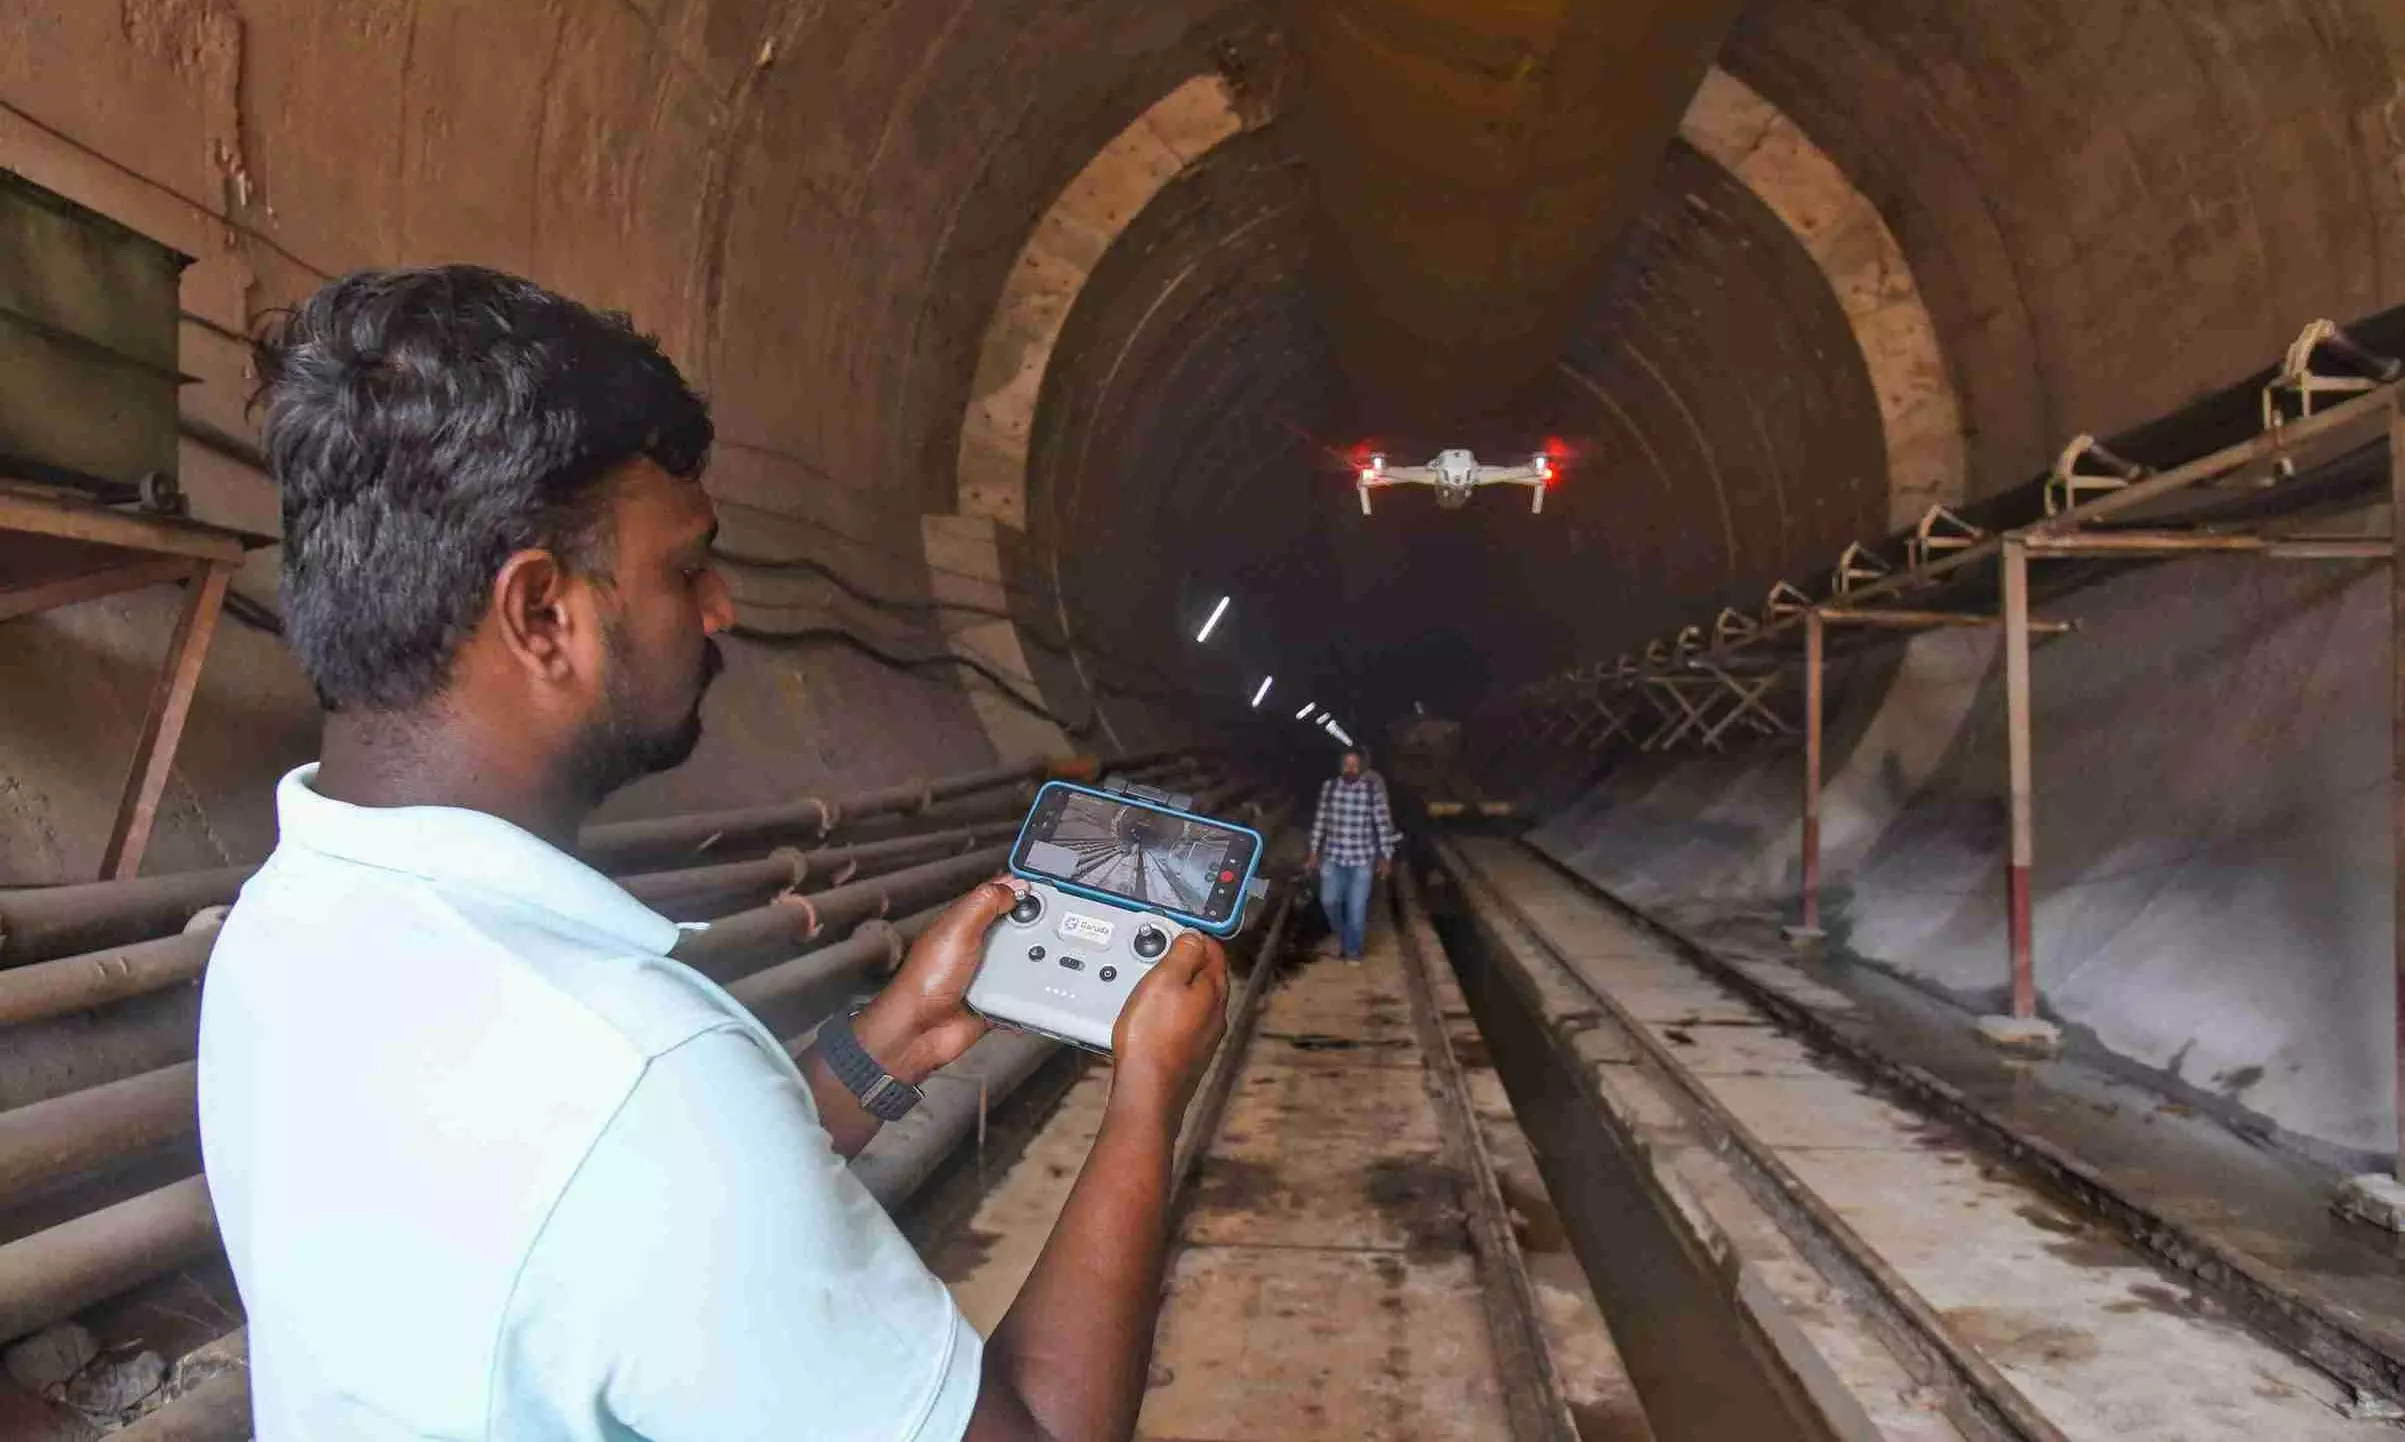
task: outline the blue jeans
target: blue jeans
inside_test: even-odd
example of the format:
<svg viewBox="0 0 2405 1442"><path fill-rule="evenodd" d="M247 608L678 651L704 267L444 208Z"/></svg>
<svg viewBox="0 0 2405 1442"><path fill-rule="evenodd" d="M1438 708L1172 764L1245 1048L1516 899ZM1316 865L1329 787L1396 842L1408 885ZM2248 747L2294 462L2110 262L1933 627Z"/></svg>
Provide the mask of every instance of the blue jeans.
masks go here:
<svg viewBox="0 0 2405 1442"><path fill-rule="evenodd" d="M1343 956L1358 959L1363 953L1375 869L1369 864L1348 866L1323 861L1320 871L1320 897L1330 923L1338 934Z"/></svg>

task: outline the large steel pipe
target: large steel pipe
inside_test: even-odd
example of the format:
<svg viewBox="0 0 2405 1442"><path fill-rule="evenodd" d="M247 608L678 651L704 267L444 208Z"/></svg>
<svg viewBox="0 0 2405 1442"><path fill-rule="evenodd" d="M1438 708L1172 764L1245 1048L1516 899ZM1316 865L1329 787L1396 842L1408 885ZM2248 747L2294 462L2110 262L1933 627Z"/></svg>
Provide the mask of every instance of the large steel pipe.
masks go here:
<svg viewBox="0 0 2405 1442"><path fill-rule="evenodd" d="M953 900L999 870L1008 858L1008 844L985 847L961 856L904 869L804 897L812 913L813 935L850 927L864 920Z"/></svg>
<svg viewBox="0 0 2405 1442"><path fill-rule="evenodd" d="M927 824L912 830L969 825L1008 815L1010 802L945 813L940 803L1006 787L1024 787L1046 774L1091 775L1097 763L1080 759L994 768L843 796L590 827L581 836L581 851L609 869L622 871L680 856L690 860L744 838L773 841L792 835L820 838L828 830L877 818L898 818L927 808ZM237 867L53 887L0 888L0 967L117 947L174 933L202 908L232 902L256 866ZM1150 755L1115 764L1132 770L1157 769L1170 757Z"/></svg>
<svg viewBox="0 0 2405 1442"><path fill-rule="evenodd" d="M844 797L809 797L774 804L587 827L580 837L580 851L595 864L614 867L645 859L696 858L715 847L790 836L827 837L842 826L884 816L925 811L939 802L999 788L1025 786L1052 772L1077 769L1072 763L1046 762L998 767L951 777L914 781Z"/></svg>
<svg viewBox="0 0 2405 1442"><path fill-rule="evenodd" d="M0 971L0 1027L47 1018L149 993L199 978L213 947L222 913L213 907L199 914L182 934Z"/></svg>
<svg viewBox="0 0 2405 1442"><path fill-rule="evenodd" d="M838 885L906 864L965 852L990 844L1016 827L1016 820L979 826L910 834L885 840L805 851L784 846L757 860L647 873L621 878L620 885L646 904L678 920L703 919L756 905L783 890L804 888L813 883Z"/></svg>
<svg viewBox="0 0 2405 1442"><path fill-rule="evenodd" d="M67 1175L89 1171L118 1158L191 1132L196 1126L196 1063L185 1062L0 1112L0 1207Z"/></svg>
<svg viewBox="0 0 2405 1442"><path fill-rule="evenodd" d="M997 1032L981 1040L953 1066L929 1081L927 1100L906 1121L886 1126L851 1165L873 1196L890 1211L904 1204L956 1149L979 1136L979 1112L1001 1103L1058 1049L1055 1044L1025 1034ZM247 1372L238 1369L218 1374L189 1393L118 1434L128 1442L239 1442L251 1434ZM788 1052L798 1057L810 1041L807 1033L787 1040Z"/></svg>
<svg viewBox="0 0 2405 1442"><path fill-rule="evenodd" d="M0 1345L12 1341L206 1253L218 1245L216 1223L204 1179L193 1177L0 1246Z"/></svg>
<svg viewBox="0 0 2405 1442"><path fill-rule="evenodd" d="M743 974L743 961L768 947L790 952L821 936L846 932L860 923L900 912L920 912L898 927L883 927L830 962L807 956L770 969L772 976L735 982L729 989L741 1001L775 1002L779 1016L833 994L839 983L873 976L875 961L898 958L897 946L925 927L937 910L999 868L1009 848L998 845L805 895L790 895L755 913L738 917L745 949L722 948L705 973L720 981ZM133 1151L189 1132L195 1124L194 1065L181 1063L0 1113L0 1203L74 1173L87 1171Z"/></svg>
<svg viewBox="0 0 2405 1442"><path fill-rule="evenodd" d="M1003 866L1010 848L1004 844L808 895L788 892L759 907L712 921L706 930L690 933L675 946L674 957L722 984L768 961L807 949L812 942L868 919L951 901Z"/></svg>
<svg viewBox="0 0 2405 1442"><path fill-rule="evenodd" d="M758 860L640 874L621 881L630 892L678 920L702 919L821 877L839 883L916 860L984 846L1015 832L1021 812L1015 802L1002 819L989 819L981 825L907 834L884 840L777 855ZM221 916L212 909L195 918L186 933L0 970L0 1027L103 1005L196 979L203 973ZM727 939L740 944L720 948L697 940L679 946L677 956L710 973L702 959L714 954L747 955L774 936L799 941L805 916L781 914L782 919L752 917L751 928L737 922Z"/></svg>
<svg viewBox="0 0 2405 1442"><path fill-rule="evenodd" d="M851 1164L853 1171L877 1200L891 1210L915 1192L952 1152L981 1135L980 1116L1012 1092L1056 1051L1058 1044L1025 1033L997 1030L980 1039L959 1060L927 1081L924 1102L902 1121L886 1125ZM788 1047L798 1053L807 1039L797 1038Z"/></svg>
<svg viewBox="0 0 2405 1442"><path fill-rule="evenodd" d="M855 996L870 991L902 961L908 946L941 915L941 907L932 907L891 923L877 919L863 924L846 940L757 971L728 985L728 992L774 1031L784 1033L811 1028Z"/></svg>
<svg viewBox="0 0 2405 1442"><path fill-rule="evenodd" d="M989 824L1020 818L1037 785L1049 775L1091 780L1095 770L1090 761L1006 768L824 801L815 799L588 828L580 844L585 858L610 870L751 855L774 843L796 839L823 840L832 833L852 842L866 842L923 831ZM1146 781L1191 780L1201 762L1179 755L1109 768ZM834 824L831 833L820 826L830 816Z"/></svg>
<svg viewBox="0 0 2405 1442"><path fill-rule="evenodd" d="M203 908L231 902L257 867L243 866L129 879L48 887L0 889L0 966L57 957L174 933Z"/></svg>

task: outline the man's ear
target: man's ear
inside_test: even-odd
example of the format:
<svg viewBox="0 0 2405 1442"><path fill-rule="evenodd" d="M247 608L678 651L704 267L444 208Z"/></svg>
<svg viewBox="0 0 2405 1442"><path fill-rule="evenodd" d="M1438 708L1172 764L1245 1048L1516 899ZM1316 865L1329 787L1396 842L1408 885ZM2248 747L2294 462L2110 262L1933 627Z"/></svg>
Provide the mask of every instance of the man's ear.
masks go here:
<svg viewBox="0 0 2405 1442"><path fill-rule="evenodd" d="M502 565L493 584L492 612L497 637L505 654L528 674L546 681L561 682L575 674L579 620L576 608L570 604L571 576L554 552L529 548L512 554Z"/></svg>

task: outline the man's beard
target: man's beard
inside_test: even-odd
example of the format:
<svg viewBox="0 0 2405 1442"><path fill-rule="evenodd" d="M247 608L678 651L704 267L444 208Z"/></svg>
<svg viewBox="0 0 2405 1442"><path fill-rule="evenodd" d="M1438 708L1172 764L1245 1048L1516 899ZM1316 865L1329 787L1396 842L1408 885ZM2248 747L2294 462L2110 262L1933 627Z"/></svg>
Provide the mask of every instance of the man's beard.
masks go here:
<svg viewBox="0 0 2405 1442"><path fill-rule="evenodd" d="M705 641L700 674L687 715L670 727L647 726L638 720L642 708L630 693L628 651L622 631L613 626L606 634L605 712L586 727L569 757L568 768L577 790L592 806L632 781L680 766L693 754L702 736L701 704L704 694L724 668L723 656L715 641Z"/></svg>

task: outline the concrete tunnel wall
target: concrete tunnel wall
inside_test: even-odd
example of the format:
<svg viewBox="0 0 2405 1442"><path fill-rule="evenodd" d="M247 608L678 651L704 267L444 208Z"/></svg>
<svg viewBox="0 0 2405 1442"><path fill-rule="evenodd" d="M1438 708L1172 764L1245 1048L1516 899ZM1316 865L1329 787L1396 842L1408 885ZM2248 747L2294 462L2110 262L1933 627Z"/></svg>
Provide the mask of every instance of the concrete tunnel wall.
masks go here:
<svg viewBox="0 0 2405 1442"><path fill-rule="evenodd" d="M2108 1049L2274 1124L2318 1154L2350 1162L2394 1150L2388 577L2380 566L2284 566L2239 558L2197 558L2137 571L2043 602L2044 615L2082 627L2034 648L2035 963L2043 1006ZM1951 631L1864 653L1835 673L1824 801L1824 917L1833 950L1915 977L1982 1011L2002 1009L2008 977L2003 677L1994 635ZM1621 767L1535 833L1541 847L1641 904L1693 922L1735 909L1792 914L1800 881L1801 748L1788 743L1713 757L1650 756Z"/></svg>
<svg viewBox="0 0 2405 1442"><path fill-rule="evenodd" d="M1971 500L2027 482L2073 432L2111 433L2148 422L2268 365L2308 318L2364 318L2405 300L2401 18L2384 5L2012 6L1952 12L1860 1L1828 6L1757 5L1721 57L1851 177L1887 223L1927 305L1961 404ZM2089 627L2037 653L2037 975L2046 1004L2118 1056L2167 1076L2342 1164L2394 1150L2385 580L2354 570L2264 568L2213 560L2133 572L2049 608ZM2006 982L2001 678L1984 637L1939 634L1886 650L1836 682L1826 862L1832 932L1845 949L1987 1007ZM1782 908L1795 895L1800 763L1792 746L1764 746L1727 758L1644 758L1580 797L1553 796L1543 843L1598 879L1665 908ZM1788 578L1799 582L1835 561L1835 548ZM1680 623L1708 624L1711 608L1690 605Z"/></svg>
<svg viewBox="0 0 2405 1442"><path fill-rule="evenodd" d="M931 553L922 518L953 513L957 436L986 326L1014 252L1083 163L1151 104L1200 71L1241 69L1244 40L1213 4L964 6L935 24L931 6L814 5L778 0L649 0L536 7L426 0L27 0L0 13L0 163L198 257L183 283L184 416L194 428L246 438L244 333L265 313L352 266L467 259L519 271L590 301L629 310L711 394L722 438L710 477L733 552L789 564L731 567L746 627L760 633L837 630L923 665L896 671L847 643L735 640L696 763L615 799L611 815L690 808L969 767L1074 735L1001 735L972 705L932 600L978 604L998 585L1024 607L1029 561L1009 544L964 570ZM77 879L93 873L177 602L164 590L95 602L0 627L0 875L14 882ZM268 782L315 751L314 704L277 643L229 619L220 629L146 864L154 872L256 858L273 842ZM199 516L274 533L272 486L225 449L187 438L181 465ZM272 602L273 550L254 558L236 588ZM1067 54L1082 63L1031 86L1040 57ZM1085 709L1074 691L1055 706L1072 721Z"/></svg>

